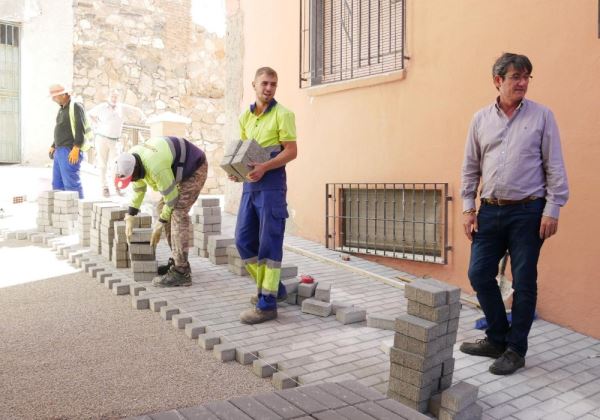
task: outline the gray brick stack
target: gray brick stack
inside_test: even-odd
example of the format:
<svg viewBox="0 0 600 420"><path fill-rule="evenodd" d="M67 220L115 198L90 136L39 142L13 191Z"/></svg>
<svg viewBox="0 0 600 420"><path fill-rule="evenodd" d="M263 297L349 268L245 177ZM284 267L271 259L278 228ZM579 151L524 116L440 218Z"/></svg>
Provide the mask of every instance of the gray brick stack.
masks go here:
<svg viewBox="0 0 600 420"><path fill-rule="evenodd" d="M153 247L150 244L152 229L149 227L134 227L132 237L131 235L129 246L129 254L131 261L131 267L133 274L134 281L138 282L143 281L150 281L157 276L157 263ZM137 217L138 225L149 225L147 216Z"/></svg>
<svg viewBox="0 0 600 420"><path fill-rule="evenodd" d="M430 405L431 412L437 416L439 420L458 420L465 419L474 420L481 419L482 415L482 407L477 404L478 387L464 382L459 382L435 397Z"/></svg>
<svg viewBox="0 0 600 420"><path fill-rule="evenodd" d="M127 210L123 208L103 208L101 214L100 233L101 255L108 260L112 260L112 251L114 243L114 223L118 221L122 221L127 213Z"/></svg>
<svg viewBox="0 0 600 420"><path fill-rule="evenodd" d="M219 199L200 198L192 209L193 241L193 251L202 258L208 258L208 240L210 236L219 235L221 232L221 209L219 205Z"/></svg>
<svg viewBox="0 0 600 420"><path fill-rule="evenodd" d="M103 202L89 199L80 199L78 202L78 209L77 228L79 236L79 243L83 246L90 246L90 234L92 224L93 204L97 202Z"/></svg>
<svg viewBox="0 0 600 420"><path fill-rule="evenodd" d="M209 237L208 242L208 251L209 259L213 264L218 265L227 264L228 262L227 247L234 244L235 240L232 238L225 235L214 235Z"/></svg>
<svg viewBox="0 0 600 420"><path fill-rule="evenodd" d="M101 236L102 211L108 211L108 209L120 209L120 206L114 203L110 202L97 202L92 204L91 224L90 231L90 248L93 253L100 255L102 251Z"/></svg>
<svg viewBox="0 0 600 420"><path fill-rule="evenodd" d="M44 191L39 195L38 200L38 213L36 221L37 225L38 231L42 232L55 233L61 233L53 231L57 228L52 228L52 216L54 212L54 191L50 190L51 191Z"/></svg>
<svg viewBox="0 0 600 420"><path fill-rule="evenodd" d="M284 280L283 283L285 285L288 292L288 303L301 305L302 312L324 317L331 315L333 312L333 306L330 300L331 283L325 282L320 282L306 283L298 282L297 285L292 284L289 280ZM293 301L293 297L290 296L294 294L294 290L295 288L296 302Z"/></svg>
<svg viewBox="0 0 600 420"><path fill-rule="evenodd" d="M233 273L239 276L249 276L248 272L245 268L243 261L240 256L235 243L227 247L228 266L228 270Z"/></svg>
<svg viewBox="0 0 600 420"><path fill-rule="evenodd" d="M126 268L130 267L130 260L128 250L128 246L126 234L126 225L125 221L114 221L114 235L111 258L112 263L115 268Z"/></svg>
<svg viewBox="0 0 600 420"><path fill-rule="evenodd" d="M420 412L427 412L431 396L450 387L454 366L453 349L456 339L460 309L460 289L434 279L420 279L405 286L405 296L408 301L408 314L398 317L395 322L394 344L390 351L391 364L388 396Z"/></svg>
<svg viewBox="0 0 600 420"><path fill-rule="evenodd" d="M52 233L58 233L62 235L69 235L75 233L75 222L77 218L78 210L78 206L77 202L78 198L78 193L74 191L55 191L53 195L53 213L51 217L53 227L60 229L60 232L55 229Z"/></svg>

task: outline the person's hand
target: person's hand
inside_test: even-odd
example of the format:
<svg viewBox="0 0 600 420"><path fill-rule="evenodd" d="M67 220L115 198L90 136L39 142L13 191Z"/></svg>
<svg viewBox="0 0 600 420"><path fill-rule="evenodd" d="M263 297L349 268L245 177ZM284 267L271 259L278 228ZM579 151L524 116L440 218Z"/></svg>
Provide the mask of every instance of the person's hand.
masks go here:
<svg viewBox="0 0 600 420"><path fill-rule="evenodd" d="M540 239L544 240L549 238L557 233L558 225L558 219L548 216L542 216L539 233Z"/></svg>
<svg viewBox="0 0 600 420"><path fill-rule="evenodd" d="M52 145L49 149L48 154L50 159L53 160L54 158L55 151L55 147L53 146Z"/></svg>
<svg viewBox="0 0 600 420"><path fill-rule="evenodd" d="M75 146L75 144L72 148L72 149L68 156L69 163L73 165L77 163L79 160L79 154L80 150L79 146Z"/></svg>
<svg viewBox="0 0 600 420"><path fill-rule="evenodd" d="M264 175L266 172L265 164L259 163L250 163L249 166L253 167L253 170L247 174L246 178L252 182L256 182L260 180Z"/></svg>
<svg viewBox="0 0 600 420"><path fill-rule="evenodd" d="M130 214L126 214L124 219L125 223L125 232L128 244L130 241L130 237L132 236L133 232L134 217Z"/></svg>
<svg viewBox="0 0 600 420"><path fill-rule="evenodd" d="M150 243L151 246L156 247L160 239L164 225L164 223L159 220L157 220L154 224L152 230L151 238Z"/></svg>
<svg viewBox="0 0 600 420"><path fill-rule="evenodd" d="M470 214L463 214L463 222L464 230L465 234L470 241L474 240L473 239L473 232L478 232L477 216L474 212Z"/></svg>
<svg viewBox="0 0 600 420"><path fill-rule="evenodd" d="M229 174L228 177L229 180L236 182L241 182L239 178L233 175Z"/></svg>

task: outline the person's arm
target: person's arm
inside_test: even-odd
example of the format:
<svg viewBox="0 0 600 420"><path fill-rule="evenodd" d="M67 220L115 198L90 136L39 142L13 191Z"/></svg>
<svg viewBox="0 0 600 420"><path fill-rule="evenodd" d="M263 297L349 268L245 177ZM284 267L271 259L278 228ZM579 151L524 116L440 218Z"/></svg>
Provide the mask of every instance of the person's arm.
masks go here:
<svg viewBox="0 0 600 420"><path fill-rule="evenodd" d="M146 182L142 179L132 182L133 190L133 195L128 211L128 213L134 216L138 213L146 193L147 187Z"/></svg>
<svg viewBox="0 0 600 420"><path fill-rule="evenodd" d="M478 231L475 199L477 194L477 190L481 176L481 151L477 135L477 120L474 116L470 126L466 141L461 180L461 197L463 201L463 225L465 234L469 240L472 240L472 233Z"/></svg>
<svg viewBox="0 0 600 420"><path fill-rule="evenodd" d="M75 123L75 129L74 146L81 148L84 141L84 130L85 112L83 106L75 101L74 105Z"/></svg>
<svg viewBox="0 0 600 420"><path fill-rule="evenodd" d="M546 115L545 125L542 140L542 162L546 178L546 204L544 209L540 227L540 239L546 239L557 233L560 208L567 202L569 195L568 182L561 149L560 136L557 124L552 112L548 111Z"/></svg>

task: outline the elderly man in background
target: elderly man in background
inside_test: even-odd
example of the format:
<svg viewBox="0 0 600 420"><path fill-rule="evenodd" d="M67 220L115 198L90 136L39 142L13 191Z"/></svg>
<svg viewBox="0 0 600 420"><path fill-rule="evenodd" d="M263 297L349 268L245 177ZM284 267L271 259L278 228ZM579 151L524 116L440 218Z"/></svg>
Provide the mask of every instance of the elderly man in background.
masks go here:
<svg viewBox="0 0 600 420"><path fill-rule="evenodd" d="M89 111L89 115L94 127L95 137L95 144L102 187L102 193L104 197L110 197L109 183L107 177L109 162L114 162L118 153L120 153L119 147L125 118L124 113L134 113L140 121L145 121L145 115L139 108L120 102L120 93L117 89L112 89L106 102L97 105ZM117 194L121 194L119 188L115 187ZM110 174L112 179L114 174Z"/></svg>

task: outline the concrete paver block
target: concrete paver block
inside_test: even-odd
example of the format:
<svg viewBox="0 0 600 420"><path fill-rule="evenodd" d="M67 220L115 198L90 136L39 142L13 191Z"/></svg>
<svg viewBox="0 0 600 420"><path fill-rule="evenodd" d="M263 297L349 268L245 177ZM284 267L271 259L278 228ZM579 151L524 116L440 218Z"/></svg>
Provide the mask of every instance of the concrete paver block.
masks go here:
<svg viewBox="0 0 600 420"><path fill-rule="evenodd" d="M362 322L366 320L366 310L356 307L352 306L350 307L342 307L337 310L335 315L337 320L343 324L348 324ZM332 313L333 311L333 304L332 306Z"/></svg>
<svg viewBox="0 0 600 420"><path fill-rule="evenodd" d="M160 317L164 320L168 321L172 320L173 315L179 314L180 310L178 307L171 305L168 305L160 307Z"/></svg>
<svg viewBox="0 0 600 420"><path fill-rule="evenodd" d="M373 328L383 329L388 330L394 330L396 321L395 316L387 314L373 313L367 313L367 326Z"/></svg>
<svg viewBox="0 0 600 420"><path fill-rule="evenodd" d="M390 377L398 379L420 388L428 386L435 380L439 379L442 375L442 366L441 364L434 367L423 372L414 370L404 366L392 363L390 367Z"/></svg>
<svg viewBox="0 0 600 420"><path fill-rule="evenodd" d="M236 406L238 408L253 419L275 420L279 420L282 418L267 407L262 404L250 396L241 396L230 399L229 402Z"/></svg>
<svg viewBox="0 0 600 420"><path fill-rule="evenodd" d="M251 348L246 348L242 347L236 349L236 358L237 362L243 365L247 365L252 363L258 359L258 350Z"/></svg>
<svg viewBox="0 0 600 420"><path fill-rule="evenodd" d="M251 417L248 416L242 411L234 405L227 401L213 401L215 402L210 402L204 405L209 411L215 414L217 418L222 419L251 420Z"/></svg>
<svg viewBox="0 0 600 420"><path fill-rule="evenodd" d="M429 399L431 395L431 385L427 385L422 387L418 387L411 384L400 379L390 377L388 388L389 391L397 394L411 400L421 402Z"/></svg>
<svg viewBox="0 0 600 420"><path fill-rule="evenodd" d="M327 410L325 406L324 406L316 400L304 394L296 389L287 389L285 390L276 391L275 394L278 395L293 404L300 409L309 414Z"/></svg>
<svg viewBox="0 0 600 420"><path fill-rule="evenodd" d="M409 300L407 304L407 313L414 316L434 322L440 322L447 321L449 318L450 305L441 305L436 307L432 307L415 301Z"/></svg>
<svg viewBox="0 0 600 420"><path fill-rule="evenodd" d="M130 286L130 294L133 296L138 296L140 292L147 290L145 286L133 283L131 283Z"/></svg>
<svg viewBox="0 0 600 420"><path fill-rule="evenodd" d="M475 403L473 403L459 412L453 412L444 407L440 407L438 419L441 420L474 420L481 419L483 410L482 407Z"/></svg>
<svg viewBox="0 0 600 420"><path fill-rule="evenodd" d="M119 282L121 283L113 284L112 289L112 293L115 295L120 295L118 296L124 295L128 295L130 292L130 285L131 284L127 283Z"/></svg>
<svg viewBox="0 0 600 420"><path fill-rule="evenodd" d="M214 345L213 350L214 355L219 361L224 362L234 361L236 358L236 345L233 343L223 343Z"/></svg>
<svg viewBox="0 0 600 420"><path fill-rule="evenodd" d="M155 298L150 298L150 309L154 312L160 312L160 311L163 306L167 306L167 303L166 299L159 297L153 297Z"/></svg>
<svg viewBox="0 0 600 420"><path fill-rule="evenodd" d="M275 361L262 359L257 359L253 361L253 371L258 377L263 378L272 376L277 370L277 364Z"/></svg>
<svg viewBox="0 0 600 420"><path fill-rule="evenodd" d="M422 341L430 341L436 339L440 334L440 324L426 320L410 315L402 315L397 317L395 323L395 331L402 334L415 338Z"/></svg>
<svg viewBox="0 0 600 420"><path fill-rule="evenodd" d="M194 321L185 325L185 335L191 339L197 339L200 334L205 334L205 324L199 321Z"/></svg>
<svg viewBox="0 0 600 420"><path fill-rule="evenodd" d="M398 415L407 420L430 420L431 418L426 415L421 413L415 409L407 406L395 400L387 398L388 399L377 401L377 404Z"/></svg>
<svg viewBox="0 0 600 420"><path fill-rule="evenodd" d="M150 307L149 302L149 298L141 296L138 296L132 295L132 301L131 299L132 307L135 309L141 310L144 309L149 309Z"/></svg>
<svg viewBox="0 0 600 420"><path fill-rule="evenodd" d="M114 285L121 282L122 280L123 279L119 278L111 276L111 277L106 278L104 282L104 286L108 289L112 289Z"/></svg>
<svg viewBox="0 0 600 420"><path fill-rule="evenodd" d="M327 282L319 282L315 290L315 299L325 302L330 302L331 288L331 283Z"/></svg>
<svg viewBox="0 0 600 420"><path fill-rule="evenodd" d="M456 412L454 413L461 411L468 406L476 402L479 389L477 386L461 381L442 392L441 403L441 407Z"/></svg>
<svg viewBox="0 0 600 420"><path fill-rule="evenodd" d="M322 301L312 298L308 298L302 302L302 312L324 317L331 315L332 307L331 303Z"/></svg>
<svg viewBox="0 0 600 420"><path fill-rule="evenodd" d="M254 398L265 406L272 410L281 417L285 419L294 419L301 416L307 414L293 404L278 395L274 393L270 393L268 394L260 394L255 396Z"/></svg>
<svg viewBox="0 0 600 420"><path fill-rule="evenodd" d="M271 380L274 388L278 390L282 390L287 389L294 388L298 386L297 380L297 376L291 376L287 373L283 372L275 372L272 376Z"/></svg>
<svg viewBox="0 0 600 420"><path fill-rule="evenodd" d="M282 283L286 288L288 295L292 293L296 294L298 289L299 281L299 279L295 278L288 278L290 279L285 279L281 280Z"/></svg>
<svg viewBox="0 0 600 420"><path fill-rule="evenodd" d="M179 329L183 329L187 326L186 325L192 322L192 316L189 315L184 313L177 313L179 314L174 314L171 319L172 320L172 324L175 328Z"/></svg>
<svg viewBox="0 0 600 420"><path fill-rule="evenodd" d="M213 333L204 333L206 334L202 334L198 335L198 345L204 349L207 350L211 350L213 349L215 345L220 344L221 340L219 336Z"/></svg>

